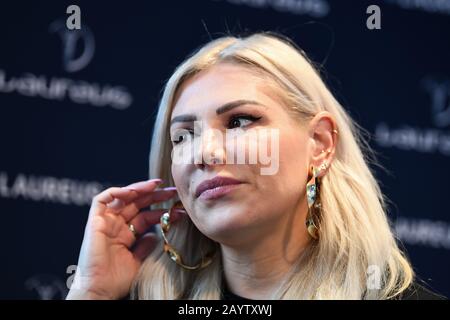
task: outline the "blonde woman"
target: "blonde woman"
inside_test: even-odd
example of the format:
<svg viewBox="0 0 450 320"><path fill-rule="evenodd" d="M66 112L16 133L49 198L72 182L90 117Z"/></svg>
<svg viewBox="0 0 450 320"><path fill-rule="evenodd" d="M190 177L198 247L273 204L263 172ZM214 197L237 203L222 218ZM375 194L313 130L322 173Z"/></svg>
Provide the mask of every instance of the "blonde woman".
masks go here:
<svg viewBox="0 0 450 320"><path fill-rule="evenodd" d="M78 264L78 270L67 299L119 299L129 296L135 299L386 299L435 297L415 282L412 266L398 247L387 218L385 200L369 166L371 154L357 126L330 92L305 54L287 39L270 33L258 33L244 38L227 36L212 41L198 50L178 67L166 84L155 123L150 155L150 175L153 179L121 188L109 188L93 199ZM231 148L236 145L243 146L244 162ZM262 156L271 161L248 161L251 156ZM152 225L157 225L157 233L146 233ZM160 188L164 184L175 187Z"/></svg>

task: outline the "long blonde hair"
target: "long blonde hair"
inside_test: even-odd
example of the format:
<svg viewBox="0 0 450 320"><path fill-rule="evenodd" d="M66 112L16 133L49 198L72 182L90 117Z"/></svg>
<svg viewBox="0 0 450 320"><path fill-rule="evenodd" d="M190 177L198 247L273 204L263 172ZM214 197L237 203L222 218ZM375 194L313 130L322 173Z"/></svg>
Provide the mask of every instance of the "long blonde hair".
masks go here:
<svg viewBox="0 0 450 320"><path fill-rule="evenodd" d="M154 127L150 155L150 178L163 178L170 185L174 185L171 173L171 155L172 147L169 137L169 124L175 98L181 85L190 77L220 62L236 63L265 76L276 84L277 89L289 108L305 121L321 111L328 111L334 116L339 132L334 161L322 180L320 192L323 212L320 223L320 239L310 245L280 286L268 299L387 299L398 295L412 283L414 274L409 262L398 247L386 215L386 200L369 166L374 161L372 151L362 135L363 129L356 124L327 88L314 65L299 48L288 39L271 33L257 33L243 38L225 36L209 42L191 55L177 68L166 84L160 103ZM141 299L221 299L222 278L221 254L216 254L211 265L202 270L194 271L185 270L177 265L163 252L161 242L146 259L132 286L131 297ZM202 234L187 216L175 223L170 233L170 242L182 255L186 264L194 264L201 260L202 256L211 250L220 251L220 246ZM368 284L368 271L375 273L369 276L379 276L381 287L374 291ZM170 207L173 202L169 201L153 208Z"/></svg>

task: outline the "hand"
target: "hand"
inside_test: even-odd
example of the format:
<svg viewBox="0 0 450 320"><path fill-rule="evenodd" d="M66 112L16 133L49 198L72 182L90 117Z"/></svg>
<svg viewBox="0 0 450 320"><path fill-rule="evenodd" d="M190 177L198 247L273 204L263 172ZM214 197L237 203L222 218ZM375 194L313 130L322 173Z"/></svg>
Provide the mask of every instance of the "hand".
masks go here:
<svg viewBox="0 0 450 320"><path fill-rule="evenodd" d="M135 183L123 188L113 187L105 190L93 198L80 252L77 271L69 293L66 299L118 299L127 295L143 260L151 253L157 242L157 236L152 233L145 234L137 239L129 228L129 224L133 225L138 234L143 234L151 225L159 223L160 217L166 210L161 209L142 211L138 211L154 203L168 200L176 194L175 188L168 188L155 190L162 180L157 179ZM171 214L171 220L175 221L182 213Z"/></svg>

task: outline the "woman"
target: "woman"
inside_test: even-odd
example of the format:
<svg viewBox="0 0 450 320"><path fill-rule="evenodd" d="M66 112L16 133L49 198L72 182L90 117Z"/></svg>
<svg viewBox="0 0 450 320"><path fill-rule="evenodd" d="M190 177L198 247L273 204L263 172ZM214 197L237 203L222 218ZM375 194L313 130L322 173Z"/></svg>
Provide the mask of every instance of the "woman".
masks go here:
<svg viewBox="0 0 450 320"><path fill-rule="evenodd" d="M80 255L77 274L67 299L118 299L129 295L137 299L212 299L231 298L266 299L380 299L401 298L423 288L414 284L414 271L396 243L386 216L385 200L369 167L370 149L361 137L357 126L330 92L305 54L288 40L272 34L258 33L245 38L225 37L212 41L196 52L178 67L166 85L155 124L150 157L150 177L160 177L121 188L109 188L93 199ZM232 146L245 146L240 152L249 158L269 150L270 163L237 161ZM157 234L146 233L149 227L160 223ZM159 189L163 182L177 187ZM153 204L152 210L138 211ZM182 201L175 205L175 195Z"/></svg>

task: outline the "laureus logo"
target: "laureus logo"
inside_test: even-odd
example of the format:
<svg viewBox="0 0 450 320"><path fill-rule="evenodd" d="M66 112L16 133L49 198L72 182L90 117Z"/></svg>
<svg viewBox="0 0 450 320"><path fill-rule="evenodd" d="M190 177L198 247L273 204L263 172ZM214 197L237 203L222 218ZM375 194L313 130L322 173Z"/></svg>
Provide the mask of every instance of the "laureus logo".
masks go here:
<svg viewBox="0 0 450 320"><path fill-rule="evenodd" d="M93 33L88 26L84 23L82 29L75 29L71 30L67 28L65 19L59 19L50 24L49 28L49 32L58 34L60 36L62 44L62 64L65 71L71 73L79 71L86 67L89 64L93 57L95 52L95 41Z"/></svg>
<svg viewBox="0 0 450 320"><path fill-rule="evenodd" d="M437 77L429 76L423 79L422 84L425 89L429 95L431 100L431 110L432 120L434 124L438 127L445 127L450 125L450 80L446 79L441 79Z"/></svg>
<svg viewBox="0 0 450 320"><path fill-rule="evenodd" d="M34 291L37 295L38 299L43 300L53 300L64 299L66 296L68 291L64 283L57 277L53 275L42 274L38 275L35 275L30 278L26 280L25 285L26 289L30 291Z"/></svg>

